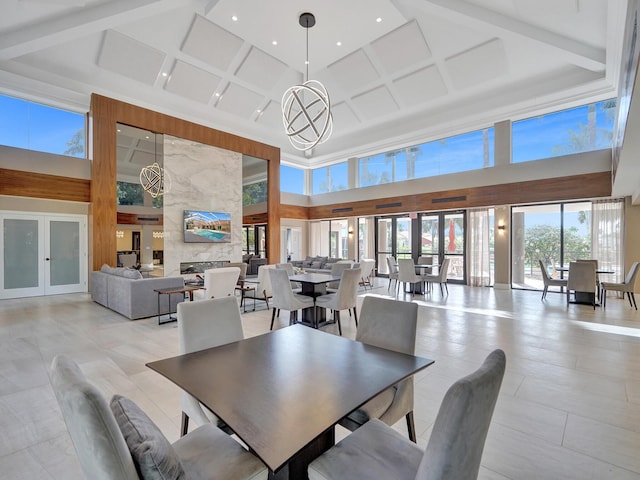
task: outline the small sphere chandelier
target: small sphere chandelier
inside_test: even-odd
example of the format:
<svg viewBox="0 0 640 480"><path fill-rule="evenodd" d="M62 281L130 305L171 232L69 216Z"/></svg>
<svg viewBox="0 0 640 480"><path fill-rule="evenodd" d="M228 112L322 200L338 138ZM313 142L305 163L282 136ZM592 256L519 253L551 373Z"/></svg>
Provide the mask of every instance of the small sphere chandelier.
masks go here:
<svg viewBox="0 0 640 480"><path fill-rule="evenodd" d="M329 94L323 84L316 80L309 80L308 67L309 63L308 42L309 29L315 25L315 16L310 13L302 13L299 18L300 25L306 29L306 81L300 85L295 85L286 90L282 99L282 114L285 131L293 147L302 151L306 151L326 141L332 134L333 124Z"/></svg>

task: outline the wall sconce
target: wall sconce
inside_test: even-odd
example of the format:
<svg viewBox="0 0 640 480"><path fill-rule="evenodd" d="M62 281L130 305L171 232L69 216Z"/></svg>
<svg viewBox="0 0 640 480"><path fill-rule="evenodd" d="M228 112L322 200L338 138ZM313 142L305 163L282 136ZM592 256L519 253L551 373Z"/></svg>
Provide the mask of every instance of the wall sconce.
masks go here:
<svg viewBox="0 0 640 480"><path fill-rule="evenodd" d="M124 238L124 231L120 230L116 230L116 238Z"/></svg>
<svg viewBox="0 0 640 480"><path fill-rule="evenodd" d="M499 234L503 235L505 231L505 227L504 220L499 220L497 229L498 227Z"/></svg>

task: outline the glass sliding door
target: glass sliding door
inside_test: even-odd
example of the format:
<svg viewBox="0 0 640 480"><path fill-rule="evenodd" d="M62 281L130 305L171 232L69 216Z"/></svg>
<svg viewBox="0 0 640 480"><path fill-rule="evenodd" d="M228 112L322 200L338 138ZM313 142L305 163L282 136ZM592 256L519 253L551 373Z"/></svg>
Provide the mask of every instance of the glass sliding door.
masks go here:
<svg viewBox="0 0 640 480"><path fill-rule="evenodd" d="M408 216L399 216L397 217L378 217L375 219L376 231L375 246L376 250L376 259L377 273L383 276L389 274L388 270L387 257L393 256L397 259L402 258L411 258L412 254L412 219Z"/></svg>
<svg viewBox="0 0 640 480"><path fill-rule="evenodd" d="M592 259L591 242L591 202L577 202L571 203L512 207L512 288L521 288L543 290L543 284L539 261L540 259L550 276L554 278L562 278L564 274L556 269L560 266L568 266L568 263L577 259Z"/></svg>
<svg viewBox="0 0 640 480"><path fill-rule="evenodd" d="M419 215L421 232L420 240L420 256L432 257L433 266L439 266L444 258L450 258L449 272L447 279L455 283L466 283L465 263L466 245L466 216L464 211L457 211L453 212L435 212L423 213Z"/></svg>

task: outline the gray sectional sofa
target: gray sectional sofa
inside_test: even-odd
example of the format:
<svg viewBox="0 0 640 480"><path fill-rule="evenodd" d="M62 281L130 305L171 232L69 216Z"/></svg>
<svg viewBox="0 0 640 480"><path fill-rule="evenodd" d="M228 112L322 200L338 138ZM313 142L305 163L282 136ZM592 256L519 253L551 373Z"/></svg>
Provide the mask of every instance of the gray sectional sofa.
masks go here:
<svg viewBox="0 0 640 480"><path fill-rule="evenodd" d="M331 273L331 268L332 264L342 260L341 258L329 258L325 256L317 256L315 257L307 256L305 260L292 260L290 263L295 267L300 268L309 273Z"/></svg>
<svg viewBox="0 0 640 480"><path fill-rule="evenodd" d="M166 288L184 288L184 277L169 277L143 278L138 270L125 268L114 268L104 265L100 271L91 272L91 296L94 301L130 319L138 319L158 315L158 293L153 289ZM176 304L183 300L180 295L160 295L160 313L165 314L176 311Z"/></svg>

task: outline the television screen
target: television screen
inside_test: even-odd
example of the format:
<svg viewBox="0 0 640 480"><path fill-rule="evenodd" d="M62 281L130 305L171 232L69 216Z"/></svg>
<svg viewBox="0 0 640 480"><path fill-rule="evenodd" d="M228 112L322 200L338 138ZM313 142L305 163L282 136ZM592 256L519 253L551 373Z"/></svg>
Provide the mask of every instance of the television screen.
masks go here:
<svg viewBox="0 0 640 480"><path fill-rule="evenodd" d="M225 213L206 211L184 210L184 243L227 243L231 242L231 221L229 213Z"/></svg>

